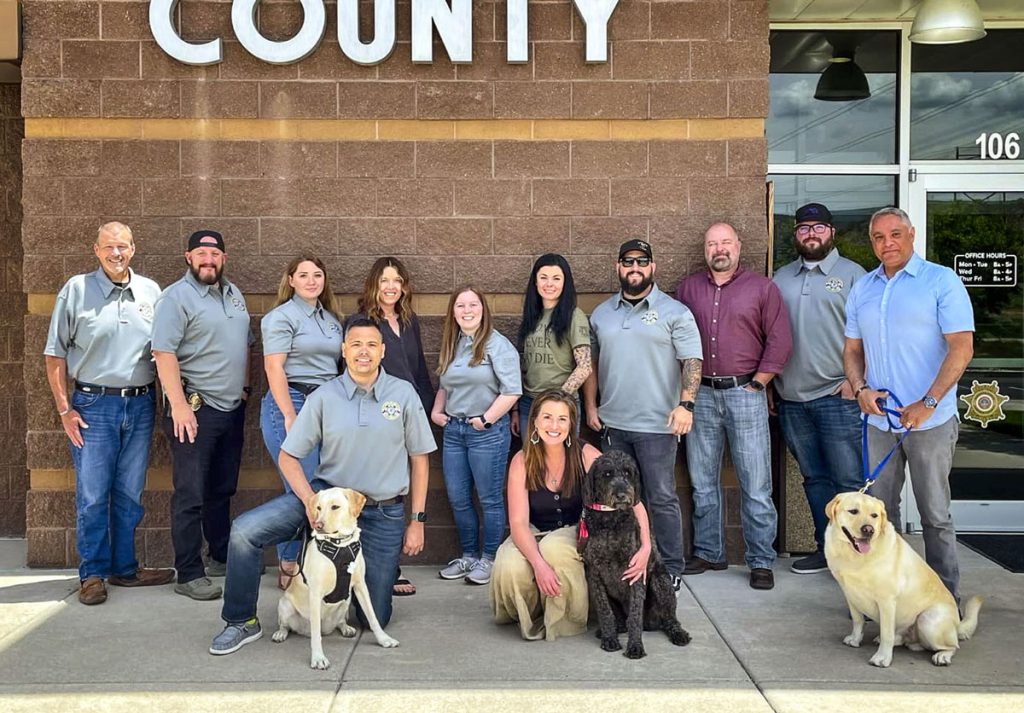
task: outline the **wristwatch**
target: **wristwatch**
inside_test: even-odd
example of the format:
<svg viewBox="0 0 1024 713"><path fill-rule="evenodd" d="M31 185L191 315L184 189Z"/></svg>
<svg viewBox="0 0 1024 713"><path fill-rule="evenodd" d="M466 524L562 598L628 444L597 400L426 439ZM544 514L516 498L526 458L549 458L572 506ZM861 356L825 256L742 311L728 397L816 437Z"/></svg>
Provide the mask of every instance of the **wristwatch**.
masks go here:
<svg viewBox="0 0 1024 713"><path fill-rule="evenodd" d="M765 391L766 386L761 382L757 381L756 379L752 379L748 384L756 391L761 392Z"/></svg>
<svg viewBox="0 0 1024 713"><path fill-rule="evenodd" d="M938 406L938 401L933 397L927 394L922 400L924 406L929 409L934 409Z"/></svg>
<svg viewBox="0 0 1024 713"><path fill-rule="evenodd" d="M691 400L681 400L678 405L690 412L693 413L695 409L695 402Z"/></svg>
<svg viewBox="0 0 1024 713"><path fill-rule="evenodd" d="M494 424L486 419L485 415L482 414L479 418L480 418L484 429L490 429Z"/></svg>
<svg viewBox="0 0 1024 713"><path fill-rule="evenodd" d="M409 520L411 522L426 522L427 516L425 512L411 512Z"/></svg>

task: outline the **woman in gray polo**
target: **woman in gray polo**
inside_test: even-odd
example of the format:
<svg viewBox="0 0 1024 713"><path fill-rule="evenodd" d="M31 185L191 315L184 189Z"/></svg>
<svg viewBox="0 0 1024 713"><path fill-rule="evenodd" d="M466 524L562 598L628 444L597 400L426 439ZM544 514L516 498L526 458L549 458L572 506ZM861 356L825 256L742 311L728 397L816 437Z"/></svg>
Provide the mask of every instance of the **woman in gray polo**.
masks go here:
<svg viewBox="0 0 1024 713"><path fill-rule="evenodd" d="M522 392L519 356L511 342L493 328L491 314L484 295L479 289L467 286L452 292L445 319L438 365L439 387L430 419L444 429L442 459L445 483L462 550L461 556L454 559L438 574L445 580L463 579L472 584L488 584L493 563L504 532L506 521L503 491L511 437L508 413ZM474 485L481 505L483 525L483 543L481 548L479 521L472 500Z"/></svg>
<svg viewBox="0 0 1024 713"><path fill-rule="evenodd" d="M281 279L275 307L263 317L261 324L265 369L269 388L262 402L260 421L264 441L276 467L280 448L307 396L319 386L337 376L343 335L326 269L322 261L317 257L302 255L290 261ZM294 540L278 545L279 567L278 586L284 590L297 571L296 561L301 542ZM312 478L319 460L318 448L300 461L307 479ZM282 476L286 493L290 488Z"/></svg>

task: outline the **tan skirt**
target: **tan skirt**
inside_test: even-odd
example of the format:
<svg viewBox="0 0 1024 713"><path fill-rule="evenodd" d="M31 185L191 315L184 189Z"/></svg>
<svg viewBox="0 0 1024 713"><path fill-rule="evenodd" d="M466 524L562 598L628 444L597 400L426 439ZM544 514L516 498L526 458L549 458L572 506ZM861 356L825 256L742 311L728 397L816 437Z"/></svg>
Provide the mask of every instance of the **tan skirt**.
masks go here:
<svg viewBox="0 0 1024 713"><path fill-rule="evenodd" d="M542 555L555 572L559 580L561 593L560 597L548 597L541 594L536 584L532 567L509 537L498 550L493 568L489 591L492 610L497 624L518 622L522 636L527 640L545 639L551 642L559 637L578 635L586 630L588 614L588 594L583 563L576 549L576 526L572 525L544 534L535 532Z"/></svg>

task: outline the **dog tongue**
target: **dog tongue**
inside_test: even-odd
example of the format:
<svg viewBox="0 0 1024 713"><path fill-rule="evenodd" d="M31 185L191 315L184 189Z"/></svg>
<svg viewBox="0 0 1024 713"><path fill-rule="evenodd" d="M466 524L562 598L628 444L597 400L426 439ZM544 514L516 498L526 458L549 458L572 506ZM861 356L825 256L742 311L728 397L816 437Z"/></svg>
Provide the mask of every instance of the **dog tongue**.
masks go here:
<svg viewBox="0 0 1024 713"><path fill-rule="evenodd" d="M868 554L871 548L870 541L866 540L856 540L856 547L857 551L861 554Z"/></svg>

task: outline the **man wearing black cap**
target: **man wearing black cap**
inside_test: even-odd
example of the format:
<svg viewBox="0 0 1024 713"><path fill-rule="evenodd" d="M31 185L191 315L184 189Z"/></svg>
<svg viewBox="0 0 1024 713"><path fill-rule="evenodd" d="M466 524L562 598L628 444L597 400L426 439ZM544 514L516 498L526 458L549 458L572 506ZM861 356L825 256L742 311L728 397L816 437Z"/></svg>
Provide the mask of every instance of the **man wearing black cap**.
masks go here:
<svg viewBox="0 0 1024 713"><path fill-rule="evenodd" d="M866 273L861 266L841 256L833 243L835 232L832 215L828 208L818 203L810 203L799 208L795 214L794 246L800 258L776 270L773 280L780 291L789 316L793 342L792 353L783 371L773 382L779 395L778 412L784 439L799 464L814 526L816 553L795 561L790 568L799 575L828 570L823 548L826 523L825 507L837 493L857 490L862 486L860 446L860 411L851 386L844 376L843 354L846 301L853 284Z"/></svg>
<svg viewBox="0 0 1024 713"><path fill-rule="evenodd" d="M591 315L593 372L584 385L584 400L588 425L601 433L606 447L623 451L636 459L640 470L643 491L657 545L678 593L684 564L681 511L675 485L675 464L679 437L689 431L701 374L702 347L696 324L688 308L661 291L654 282L655 266L650 243L636 238L620 246L617 270L621 291L598 306ZM598 386L600 391L600 408L597 401Z"/></svg>
<svg viewBox="0 0 1024 713"><path fill-rule="evenodd" d="M209 580L201 558L203 537L209 542L210 575L224 575L230 528L230 500L236 489L241 455L246 398L249 393L249 348L253 340L245 300L238 288L222 277L227 255L222 235L209 229L191 234L185 256L189 268L184 277L168 287L156 303L152 347L164 395L162 426L170 444L174 493L171 500L171 532L178 578L175 592L199 600L218 599L223 591Z"/></svg>

